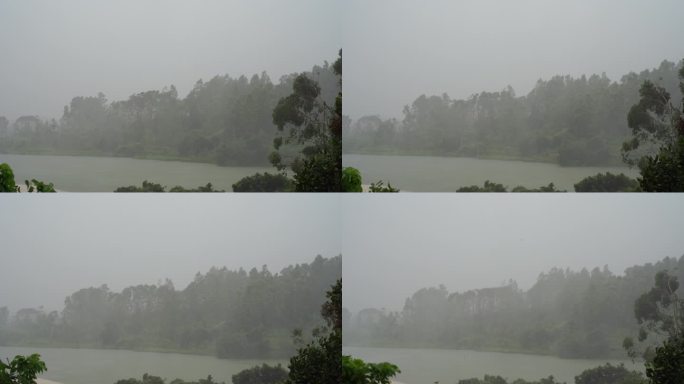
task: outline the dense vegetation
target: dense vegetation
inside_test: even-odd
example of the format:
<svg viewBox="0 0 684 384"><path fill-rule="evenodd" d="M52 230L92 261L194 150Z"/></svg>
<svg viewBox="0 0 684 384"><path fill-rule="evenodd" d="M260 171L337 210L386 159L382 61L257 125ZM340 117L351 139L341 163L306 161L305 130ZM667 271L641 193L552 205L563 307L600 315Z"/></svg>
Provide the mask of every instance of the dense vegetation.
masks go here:
<svg viewBox="0 0 684 384"><path fill-rule="evenodd" d="M575 377L574 384L648 384L642 373L634 371L630 371L622 365L614 366L609 363L608 364L585 370L579 375ZM528 381L520 379L509 381L500 376L485 375L483 379L472 378L472 379L459 380L458 384L563 384L555 380L553 376L535 381Z"/></svg>
<svg viewBox="0 0 684 384"><path fill-rule="evenodd" d="M644 81L639 91L640 97L639 103L632 106L628 115L628 124L632 131L631 139L624 143L622 148L623 160L629 164L638 166L640 173L639 183L642 190L649 192L684 192L684 96L684 65L679 69L679 94L673 92L668 88L648 80Z"/></svg>
<svg viewBox="0 0 684 384"><path fill-rule="evenodd" d="M36 116L21 116L12 123L0 116L0 153L73 154L154 158L209 162L221 165L266 165L277 130L271 114L279 101L291 92L298 74L285 75L275 84L265 72L250 78L243 76L235 78L228 75L216 76L208 81L199 80L185 98L180 98L174 86L158 90L150 90L132 95L126 100L108 101L104 94L74 97L64 109L61 119L44 120ZM326 62L321 66L315 66L303 75L319 85L321 101L333 106L340 89L338 77L332 66ZM289 157L295 148L283 154Z"/></svg>
<svg viewBox="0 0 684 384"><path fill-rule="evenodd" d="M131 185L131 186L117 188L114 192L166 192L166 186L162 186L161 184L150 182L145 180L140 187ZM212 183L208 183L204 186L200 186L196 188L185 188L181 186L175 186L170 189L169 188L169 192L226 192L223 190L214 190Z"/></svg>
<svg viewBox="0 0 684 384"><path fill-rule="evenodd" d="M183 290L177 290L169 279L162 284L132 286L117 292L110 291L106 285L81 289L65 299L64 310L47 313L41 309L29 308L20 309L12 317L6 307L0 308L0 345L51 345L110 348L181 351L195 353L210 353L222 357L288 357L296 350L290 337L293 329L313 329L321 323L317 312L326 299L324 293L341 275L341 256L326 258L318 256L310 264L292 265L273 275L264 265L261 270L229 270L225 268L213 268L205 274L197 273L194 280Z"/></svg>
<svg viewBox="0 0 684 384"><path fill-rule="evenodd" d="M625 75L618 81L612 81L604 75L574 78L569 76L556 76L548 80L540 80L527 95L517 96L512 88L508 87L500 92L483 92L462 100L452 99L447 95L418 97L411 105L404 108L402 120L383 120L377 116L366 116L345 125L344 148L349 153L423 154L453 156L523 159L556 162L562 165L614 165L622 163L621 146L630 134L627 118L630 108L640 101L640 88L645 81L661 85L674 100L680 100L682 92L678 87L677 72L682 65L664 61L658 68Z"/></svg>
<svg viewBox="0 0 684 384"><path fill-rule="evenodd" d="M352 345L434 347L486 350L520 351L571 357L592 357L624 356L623 338L638 333L639 326L634 314L634 303L642 294L650 289L657 273L664 270L671 271L681 280L684 276L684 256L678 259L666 258L653 264L629 267L622 276L613 274L608 268L576 271L556 269L540 274L535 284L527 291L520 290L514 280L503 286L451 293L443 286L420 289L407 299L402 312L389 312L373 308L363 309L353 317L347 312L345 319L345 343Z"/></svg>
<svg viewBox="0 0 684 384"><path fill-rule="evenodd" d="M33 354L29 356L16 355L11 361L3 362L0 358L0 384L34 384L37 375L47 370L46 364L41 359L39 354Z"/></svg>
<svg viewBox="0 0 684 384"><path fill-rule="evenodd" d="M470 186L462 187L456 190L456 192L508 192L507 187L502 184L497 183L486 180L482 187L475 185ZM546 186L542 186L538 188L528 188L521 186L517 186L511 189L510 192L566 192L557 189L553 183Z"/></svg>
<svg viewBox="0 0 684 384"><path fill-rule="evenodd" d="M21 192L21 187L16 184L13 169L6 163L0 163L0 192ZM30 181L25 179L25 191L30 192L56 192L53 184L33 179Z"/></svg>
<svg viewBox="0 0 684 384"><path fill-rule="evenodd" d="M308 384L312 383L325 384L337 384L342 382L342 280L338 279L336 283L326 294L327 300L321 307L320 313L326 324L322 327L313 330L314 339L298 349L296 354L290 360L288 378L284 384ZM295 332L295 336L299 339L300 343L303 341L301 332Z"/></svg>

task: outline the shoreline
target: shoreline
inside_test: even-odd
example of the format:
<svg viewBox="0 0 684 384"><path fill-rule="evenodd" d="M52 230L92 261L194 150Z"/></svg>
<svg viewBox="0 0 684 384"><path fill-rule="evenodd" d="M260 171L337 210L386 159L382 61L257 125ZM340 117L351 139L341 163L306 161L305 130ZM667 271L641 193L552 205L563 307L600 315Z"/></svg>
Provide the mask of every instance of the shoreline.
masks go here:
<svg viewBox="0 0 684 384"><path fill-rule="evenodd" d="M562 165L556 161L545 159L526 158L511 156L495 156L497 155L475 157L469 156L442 154L418 153L384 153L362 152L344 152L342 155L344 160L344 155L363 156L380 156L387 157L394 156L423 158L428 157L455 159L491 160L500 161L510 161L526 163L530 163L549 164L564 168L581 168L604 167L632 169L623 163L600 164L580 165Z"/></svg>

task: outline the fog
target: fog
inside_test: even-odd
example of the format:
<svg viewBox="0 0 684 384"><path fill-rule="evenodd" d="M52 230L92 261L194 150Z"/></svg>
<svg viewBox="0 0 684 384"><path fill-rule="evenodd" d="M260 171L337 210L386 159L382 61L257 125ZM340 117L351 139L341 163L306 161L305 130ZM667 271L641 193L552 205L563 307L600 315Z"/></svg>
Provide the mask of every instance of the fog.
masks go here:
<svg viewBox="0 0 684 384"><path fill-rule="evenodd" d="M339 220L330 220L339 212L338 197L319 195L251 195L227 196L164 195L61 194L57 196L4 196L0 204L4 219L0 225L2 248L0 255L0 307L7 305L13 312L21 308L44 306L46 311L62 309L65 297L80 289L107 284L111 291L117 292L126 287L141 284L157 284L168 278L172 280L177 290L183 290L198 272L204 274L213 266L236 270L242 267L246 270L266 264L272 274L291 264L309 263L318 255L329 258L340 254Z"/></svg>
<svg viewBox="0 0 684 384"><path fill-rule="evenodd" d="M406 299L419 289L444 285L449 292L501 286L513 279L523 291L530 288L540 274L554 267L569 268L575 271L608 265L611 272L621 275L627 267L658 261L668 256L678 258L684 254L684 240L681 235L681 218L684 211L684 197L676 195L645 195L491 194L400 194L392 196L345 196L342 202L343 274L345 281L343 294L345 307L354 312L367 308L383 308L394 311L401 310ZM623 308L631 318L629 303Z"/></svg>
<svg viewBox="0 0 684 384"><path fill-rule="evenodd" d="M684 47L678 40L684 32L684 26L679 20L681 2L673 0L660 1L655 4L641 1L547 1L543 0L503 1L465 1L437 0L428 3L414 0L389 0L373 1L352 0L345 2L343 22L343 45L345 49L345 113L354 119L367 115L379 114L384 117L401 117L402 108L421 94L440 95L446 92L453 98L464 98L483 91L500 91L510 84L520 96L530 91L538 79L547 79L555 75L607 74L614 81L626 73L656 67L665 59L676 62L684 58Z"/></svg>
<svg viewBox="0 0 684 384"><path fill-rule="evenodd" d="M216 75L247 76L264 71L276 82L282 75L305 70L325 59L334 60L340 47L341 35L338 18L340 1L309 0L207 1L197 2L158 0L140 2L131 0L113 2L68 0L57 2L46 0L0 2L0 46L3 52L0 73L0 113L12 121L22 115L39 115L45 118L60 118L63 108L74 96L93 96L102 91L109 100L122 100L135 93L175 85L181 97L185 96L199 78L206 80Z"/></svg>

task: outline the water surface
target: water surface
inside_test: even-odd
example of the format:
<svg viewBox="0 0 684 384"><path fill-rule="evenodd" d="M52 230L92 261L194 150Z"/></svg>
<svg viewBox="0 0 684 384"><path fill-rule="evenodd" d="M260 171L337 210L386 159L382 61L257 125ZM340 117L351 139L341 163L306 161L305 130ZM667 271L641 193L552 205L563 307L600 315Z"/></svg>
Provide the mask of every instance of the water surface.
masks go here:
<svg viewBox="0 0 684 384"><path fill-rule="evenodd" d="M482 379L485 374L494 375L499 375L512 381L519 378L530 380L536 380L553 375L558 381L574 384L574 377L583 371L609 362L614 365L623 362L628 369L640 370L639 365L634 365L630 360L598 359L562 359L558 357L512 353L485 352L461 350L387 348L343 347L343 353L372 362L379 362L386 361L398 365L402 372L395 378L400 382L408 384L421 384L438 382L442 384L453 384L463 379L476 378Z"/></svg>
<svg viewBox="0 0 684 384"><path fill-rule="evenodd" d="M113 192L117 187L133 185L141 186L143 181L147 180L167 186L167 190L178 185L188 188L193 188L206 185L209 181L217 189L232 191L232 185L243 177L252 175L258 172L274 172L273 167L223 167L212 164L171 161L148 160L127 158L75 156L56 156L0 154L0 163L8 163L13 169L17 183L32 179L53 183L58 190L77 192Z"/></svg>
<svg viewBox="0 0 684 384"><path fill-rule="evenodd" d="M403 191L426 192L452 192L463 186L477 185L482 186L486 180L502 184L510 188L520 185L529 188L545 186L552 182L560 190L574 191L574 184L586 177L601 173L610 172L616 174L623 173L634 178L639 175L637 170L624 167L562 167L556 164L518 161L511 161L450 157L420 156L343 154L343 165L358 168L362 174L364 185L381 180L390 183Z"/></svg>
<svg viewBox="0 0 684 384"><path fill-rule="evenodd" d="M221 359L210 356L189 355L170 353L140 352L121 350L103 350L60 348L44 348L4 347L0 346L0 358L4 360L11 359L16 355L29 355L38 352L46 363L48 370L40 377L66 384L112 384L121 379L136 378L140 380L145 373L168 379L167 383L176 378L188 381L195 381L210 374L216 382L232 383L231 378L242 370L264 363L272 365L279 363L286 367L288 362L281 360Z"/></svg>

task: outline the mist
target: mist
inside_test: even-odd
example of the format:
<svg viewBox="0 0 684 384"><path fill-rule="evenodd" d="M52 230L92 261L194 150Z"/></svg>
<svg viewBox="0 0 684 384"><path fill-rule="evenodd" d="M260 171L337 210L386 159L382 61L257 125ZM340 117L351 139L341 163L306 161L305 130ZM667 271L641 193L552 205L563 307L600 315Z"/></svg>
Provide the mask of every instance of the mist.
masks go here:
<svg viewBox="0 0 684 384"><path fill-rule="evenodd" d="M345 278L344 293L344 306L354 313L365 308L384 308L389 311L401 311L407 298L420 289L442 285L451 293L506 285L512 278L523 291L533 286L540 274L555 268L575 270L601 268L607 265L610 271L619 275L628 267L655 262L667 257L678 258L684 255L684 240L679 234L684 198L676 195L642 196L612 194L608 196L601 195L495 194L458 195L436 194L400 194L396 196L368 198L350 196L342 201L343 274Z"/></svg>
<svg viewBox="0 0 684 384"><path fill-rule="evenodd" d="M265 264L273 274L290 265L310 262L318 255L328 258L340 255L339 222L328 219L338 212L338 200L335 196L312 195L305 196L243 195L227 199L221 196L173 195L169 196L92 194L59 195L39 198L3 196L2 208L4 220L0 225L3 247L0 257L0 307L8 306L13 313L22 308L43 306L46 311L61 310L67 297L79 289L107 285L111 291L117 292L126 287L142 284L162 284L168 277L180 291L190 283L198 272L204 274L212 267L249 270L255 267L260 271Z"/></svg>
<svg viewBox="0 0 684 384"><path fill-rule="evenodd" d="M334 60L340 47L341 33L335 17L339 12L340 1L278 1L274 0L244 1L121 1L113 2L68 0L57 3L43 0L0 3L0 46L4 52L0 73L0 116L4 115L11 121L22 115L38 115L47 119L61 117L63 107L75 96L94 96L101 92L110 100L122 100L135 93L176 85L179 95L185 96L199 78L206 80L216 75L249 76L265 71L275 80L286 74L302 71L325 59Z"/></svg>
<svg viewBox="0 0 684 384"><path fill-rule="evenodd" d="M345 2L343 42L346 51L344 89L346 97L344 113L354 119L367 115L401 118L403 108L422 94L439 96L446 93L453 98L461 99L482 91L495 92L511 85L518 95L527 94L539 79L548 79L556 75L587 76L604 73L613 80L619 80L622 75L656 67L665 59L676 63L684 57L684 48L678 41L684 30L678 18L681 3L672 0L661 1L656 4L639 1L553 1L529 0L512 2L498 1L432 1L428 4L412 0L370 2L354 0Z"/></svg>

